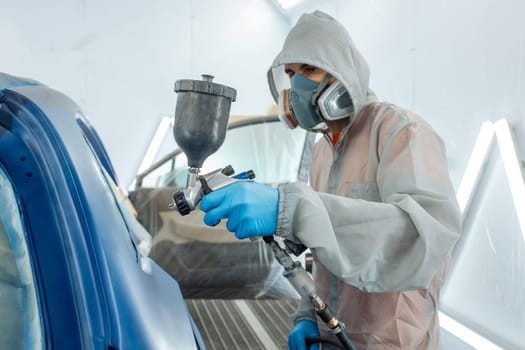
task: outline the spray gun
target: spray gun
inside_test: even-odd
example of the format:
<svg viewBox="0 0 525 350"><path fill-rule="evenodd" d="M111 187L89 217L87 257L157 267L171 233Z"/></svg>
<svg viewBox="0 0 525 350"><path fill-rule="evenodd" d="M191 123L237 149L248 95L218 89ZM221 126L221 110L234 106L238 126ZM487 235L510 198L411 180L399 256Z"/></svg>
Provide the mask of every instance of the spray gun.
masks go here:
<svg viewBox="0 0 525 350"><path fill-rule="evenodd" d="M232 167L228 166L218 169L206 174L200 174L204 160L221 146L225 137L231 102L235 101L236 90L230 87L212 82L214 76L202 74L203 80L176 80L174 91L178 94L175 114L174 133L175 141L186 155L188 160L188 168L187 183L185 188L174 193L172 202L170 206L177 209L181 215L186 215L194 210L204 195L239 181L250 181L256 176L251 170L235 175ZM277 260L284 268L284 275L301 296L309 298L314 308L319 316L339 339L340 343L332 344L351 350L355 349L344 331L344 325L338 321L330 309L315 292L314 281L299 262L295 262L286 251L275 241L273 236L264 236L264 241L269 244ZM286 249L299 256L307 247L285 240ZM325 338L311 339L312 342L331 342Z"/></svg>
<svg viewBox="0 0 525 350"><path fill-rule="evenodd" d="M188 171L186 187L182 190L175 192L170 207L177 209L181 215L187 215L196 207L204 195L239 181L248 181L254 178L253 172L249 171L234 175L234 169L230 166L216 170L206 174L199 173L205 159L219 148L224 141L231 104L236 99L236 90L230 87L212 82L213 76L204 74L201 80L177 80L174 89L177 94L177 99L173 132L175 140L187 157L188 161Z"/></svg>

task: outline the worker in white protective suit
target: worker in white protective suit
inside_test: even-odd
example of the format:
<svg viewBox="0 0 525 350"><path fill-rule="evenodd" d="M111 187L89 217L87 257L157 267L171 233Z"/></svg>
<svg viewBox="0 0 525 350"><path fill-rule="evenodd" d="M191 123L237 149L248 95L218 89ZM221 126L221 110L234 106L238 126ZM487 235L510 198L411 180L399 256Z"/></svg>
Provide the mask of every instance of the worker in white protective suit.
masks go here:
<svg viewBox="0 0 525 350"><path fill-rule="evenodd" d="M284 184L276 188L254 182L234 184L204 197L201 204L205 223L212 225L227 217L227 228L241 238L274 234L309 247L314 258L314 276L317 292L330 306L346 327L346 332L357 349L439 349L438 296L451 250L460 235L460 214L448 172L444 144L429 124L416 114L390 103L380 102L369 88L369 72L367 64L356 48L344 27L330 16L317 11L302 16L288 34L283 48L274 61L268 75L271 92L280 106L282 119L291 127L298 126L323 133L324 137L317 142L313 154L310 187L302 183ZM293 319L295 325L289 336L289 349L306 349L305 339L326 332L325 324L318 324L309 300L303 300Z"/></svg>

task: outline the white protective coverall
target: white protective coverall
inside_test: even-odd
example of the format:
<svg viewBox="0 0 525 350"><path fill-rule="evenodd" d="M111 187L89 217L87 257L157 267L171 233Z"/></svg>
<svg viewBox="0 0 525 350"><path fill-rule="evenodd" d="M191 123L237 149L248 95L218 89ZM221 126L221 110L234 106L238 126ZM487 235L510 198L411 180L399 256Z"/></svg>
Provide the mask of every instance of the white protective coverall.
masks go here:
<svg viewBox="0 0 525 350"><path fill-rule="evenodd" d="M345 28L331 17L320 11L302 16L287 36L282 50L276 58L268 73L270 88L275 100L285 79L283 65L289 63L304 63L323 69L339 80L348 91L354 104L355 114L341 134L334 147L328 137L319 140L314 149L310 182L312 188L300 183L281 185L277 235L302 243L311 249L314 259L314 277L318 294L336 313L357 349L439 349L439 325L437 317L438 295L450 253L460 234L460 214L447 168L445 147L441 139L423 119L411 112L389 103L379 102L369 87L369 72L367 64L355 47ZM316 320L309 300L303 300L293 319L294 323L302 319Z"/></svg>

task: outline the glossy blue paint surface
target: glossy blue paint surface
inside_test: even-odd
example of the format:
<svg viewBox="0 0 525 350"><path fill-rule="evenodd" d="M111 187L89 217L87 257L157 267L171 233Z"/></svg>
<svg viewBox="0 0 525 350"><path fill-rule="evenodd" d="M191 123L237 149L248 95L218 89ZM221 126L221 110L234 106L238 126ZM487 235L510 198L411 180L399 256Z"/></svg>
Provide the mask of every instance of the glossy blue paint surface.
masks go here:
<svg viewBox="0 0 525 350"><path fill-rule="evenodd" d="M46 347L60 349L205 349L202 340L188 312L176 281L151 260L141 255L130 234L130 223L124 218L123 209L114 190L117 179L100 139L88 128L83 131L78 121L82 114L77 105L63 94L42 85L26 85L0 90L0 161L14 185L26 230L33 269L36 276L37 294L41 315Z"/></svg>

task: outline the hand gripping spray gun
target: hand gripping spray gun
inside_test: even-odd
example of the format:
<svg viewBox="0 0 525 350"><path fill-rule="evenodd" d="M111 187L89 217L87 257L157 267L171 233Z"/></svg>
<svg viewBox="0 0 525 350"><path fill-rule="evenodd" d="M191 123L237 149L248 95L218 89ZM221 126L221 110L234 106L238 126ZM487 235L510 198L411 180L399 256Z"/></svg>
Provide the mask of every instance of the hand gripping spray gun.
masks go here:
<svg viewBox="0 0 525 350"><path fill-rule="evenodd" d="M188 158L188 169L187 184L185 188L174 193L171 207L176 208L181 215L186 215L194 210L204 195L239 181L249 181L256 176L251 170L235 175L231 166L215 170L207 174L201 175L200 170L205 159L216 151L222 144L225 137L231 102L235 101L236 90L230 87L214 83L212 75L202 75L203 80L176 80L174 91L178 94L175 113L174 132L175 141ZM309 298L319 316L339 339L341 344L335 343L334 345L348 349L355 350L344 330L344 325L338 321L330 309L315 292L314 284L312 279L299 262L294 262L288 253L275 241L273 236L267 236L263 238L271 247L276 259L284 268L284 275L301 296ZM311 342L331 342L325 338L311 339ZM291 242L287 242L289 249L299 247ZM301 250L295 250L296 255L300 254Z"/></svg>

